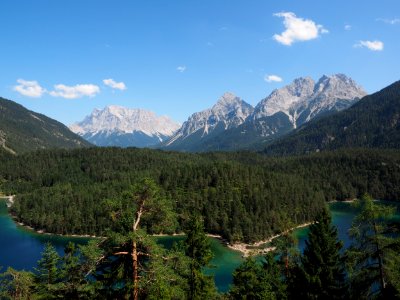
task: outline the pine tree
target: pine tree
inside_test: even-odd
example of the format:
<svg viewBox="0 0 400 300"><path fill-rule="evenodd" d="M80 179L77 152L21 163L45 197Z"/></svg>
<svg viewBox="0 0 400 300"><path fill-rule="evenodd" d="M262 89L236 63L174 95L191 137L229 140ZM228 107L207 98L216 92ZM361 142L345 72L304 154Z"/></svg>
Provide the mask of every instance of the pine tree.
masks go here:
<svg viewBox="0 0 400 300"><path fill-rule="evenodd" d="M204 231L204 224L200 216L196 215L192 215L189 221L187 230L186 231L187 237L184 243L186 256L188 256L190 260L189 264L190 268L189 281L189 299L210 299L215 298L217 294L213 277L203 274L204 267L208 267L213 256L210 245L210 242Z"/></svg>
<svg viewBox="0 0 400 300"><path fill-rule="evenodd" d="M60 277L59 262L60 264L60 257L54 247L51 243L46 243L44 250L42 253L42 258L38 261L38 265L35 269L35 278L37 285L38 292L46 298L51 299L57 296L53 293L58 289L58 285Z"/></svg>
<svg viewBox="0 0 400 300"><path fill-rule="evenodd" d="M232 299L257 300L268 300L277 299L270 282L266 280L264 271L260 264L256 262L254 258L249 257L233 272L233 285L229 293L229 298Z"/></svg>
<svg viewBox="0 0 400 300"><path fill-rule="evenodd" d="M101 265L100 272L97 272L98 278L104 285L104 291L112 298L128 298L136 300L147 295L149 291L160 289L164 286L169 285L169 293L174 294L175 288L177 294L181 294L181 287L176 285L178 281L173 269L167 270L175 275L167 277L161 275L167 275L166 270L156 268L158 267L167 267L172 259L164 249L156 243L149 233L168 233L174 231L176 225L171 202L163 194L161 190L154 181L148 178L143 178L128 191L124 195L121 199L107 201L106 204L112 213L113 227L108 233L108 237L102 245L106 253Z"/></svg>
<svg viewBox="0 0 400 300"><path fill-rule="evenodd" d="M303 290L306 299L342 299L346 295L344 287L344 279L345 275L344 271L343 260L340 251L344 244L338 240L337 228L331 224L331 217L328 210L324 209L317 217L315 223L311 225L303 255L301 258L301 273L307 288Z"/></svg>
<svg viewBox="0 0 400 300"><path fill-rule="evenodd" d="M12 268L8 268L5 272L0 274L0 299L12 299L25 300L32 299L34 294L34 278L31 272L22 271L18 271Z"/></svg>
<svg viewBox="0 0 400 300"><path fill-rule="evenodd" d="M262 266L263 270L261 280L263 282L268 282L274 295L276 299L287 299L287 285L285 281L281 266L280 267L279 263L276 258L276 252L268 252L264 257L265 260L262 262Z"/></svg>
<svg viewBox="0 0 400 300"><path fill-rule="evenodd" d="M350 231L350 235L354 241L351 247L347 250L346 255L351 283L351 289L353 293L353 297L365 298L374 297L385 297L388 299L393 296L393 287L398 284L389 280L397 278L392 268L398 269L398 261L399 241L391 236L394 236L389 224L388 220L393 216L395 211L394 207L387 206L375 203L371 197L367 194L355 202L355 206L359 208L360 212L354 220Z"/></svg>

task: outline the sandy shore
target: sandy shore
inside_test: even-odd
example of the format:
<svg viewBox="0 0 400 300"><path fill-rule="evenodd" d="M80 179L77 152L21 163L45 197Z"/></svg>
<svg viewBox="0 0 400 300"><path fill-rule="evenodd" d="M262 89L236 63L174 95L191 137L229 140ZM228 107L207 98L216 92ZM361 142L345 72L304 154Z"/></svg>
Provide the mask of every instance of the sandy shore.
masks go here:
<svg viewBox="0 0 400 300"><path fill-rule="evenodd" d="M270 243L275 239L289 232L290 231L301 228L306 227L312 224L312 222L308 222L308 223L301 224L286 231L276 235L272 236L268 239L249 244L245 243L239 243L241 242L231 244L227 244L228 247L233 250L240 251L243 255L244 257L266 253L275 250L275 247L268 247L262 248L261 246L264 244Z"/></svg>
<svg viewBox="0 0 400 300"><path fill-rule="evenodd" d="M14 201L15 195L8 196L0 195L0 198L6 199L6 204L9 209L14 203Z"/></svg>

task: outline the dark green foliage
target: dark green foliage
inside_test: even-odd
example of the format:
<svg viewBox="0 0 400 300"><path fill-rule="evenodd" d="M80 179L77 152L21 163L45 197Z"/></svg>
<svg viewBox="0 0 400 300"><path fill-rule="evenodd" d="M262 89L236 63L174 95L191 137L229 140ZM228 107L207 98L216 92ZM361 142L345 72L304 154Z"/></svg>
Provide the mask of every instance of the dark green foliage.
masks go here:
<svg viewBox="0 0 400 300"><path fill-rule="evenodd" d="M378 92L365 97L357 103L348 109L327 117L311 121L288 135L279 140L272 143L265 148L264 153L271 154L290 155L297 154L312 153L317 151L359 147L370 148L400 148L400 80Z"/></svg>
<svg viewBox="0 0 400 300"><path fill-rule="evenodd" d="M42 254L42 258L38 262L38 266L35 270L35 279L39 293L45 295L45 298L51 299L56 298L55 293L58 288L58 284L61 276L59 268L60 264L60 257L53 246L49 243L47 243Z"/></svg>
<svg viewBox="0 0 400 300"><path fill-rule="evenodd" d="M188 277L189 289L189 299L194 299L198 300L203 299L211 299L216 298L216 290L213 277L203 274L203 268L208 267L213 256L211 249L209 240L204 231L203 219L196 215L192 215L188 223L188 226L186 230L187 237L184 242L186 256L190 259L189 263L190 273Z"/></svg>
<svg viewBox="0 0 400 300"><path fill-rule="evenodd" d="M287 291L287 282L284 280L286 271L279 263L275 256L275 252L270 252L265 255L264 259L265 259L262 263L263 272L262 273L261 281L266 282L270 285L272 292L276 299L287 299L288 296Z"/></svg>
<svg viewBox="0 0 400 300"><path fill-rule="evenodd" d="M21 153L40 149L59 148L72 148L89 147L91 144L72 132L63 124L45 116L28 110L22 106L12 101L0 98L0 151L4 150L10 153Z"/></svg>
<svg viewBox="0 0 400 300"><path fill-rule="evenodd" d="M24 271L18 271L12 268L8 268L5 272L0 274L0 299L5 300L13 299L26 300L32 299L34 292L34 277L32 273Z"/></svg>
<svg viewBox="0 0 400 300"><path fill-rule="evenodd" d="M148 233L157 232L174 232L176 224L174 215L171 208L171 201L168 201L159 186L152 180L148 178L141 178L130 189L123 193L120 199L106 201L105 206L109 208L112 225L107 234L107 238L102 242L101 246L105 254L101 261L95 276L102 284L101 290L103 294L110 298L129 298L136 299L149 297L153 299L158 295L163 294L165 299L174 299L185 294L185 282L181 277L179 265L179 260L181 256L176 253L171 254L156 243Z"/></svg>
<svg viewBox="0 0 400 300"><path fill-rule="evenodd" d="M353 239L353 244L347 251L347 260L350 277L350 283L354 298L361 298L382 297L388 299L393 298L395 293L399 294L399 281L397 283L399 266L400 261L398 255L400 249L399 240L394 237L393 228L388 226L389 222L395 211L393 207L381 205L374 202L369 195L364 195L361 199L356 201L355 205L361 209L360 214L354 219L350 234Z"/></svg>
<svg viewBox="0 0 400 300"><path fill-rule="evenodd" d="M102 204L105 199L118 199L139 177L148 176L156 182L178 216L177 232L182 232L184 222L193 211L199 211L204 218L206 232L219 234L230 240L257 241L283 231L288 221L297 224L311 221L327 200L354 198L367 192L380 199L400 200L400 153L395 151L351 150L345 152L325 153L293 158L270 158L252 153L226 153L190 154L166 152L143 149L96 148L92 149L40 151L12 158L0 156L0 184L3 192L17 195L12 211L18 220L37 229L64 234L92 234L103 236L111 225L108 208ZM161 228L154 228L148 232L155 232Z"/></svg>
<svg viewBox="0 0 400 300"><path fill-rule="evenodd" d="M234 271L233 276L233 285L229 295L231 299L259 300L270 299L277 299L270 282L265 278L264 270L260 264L250 257L245 260L239 268Z"/></svg>
<svg viewBox="0 0 400 300"><path fill-rule="evenodd" d="M301 282L303 282L307 288L298 291L300 295L307 299L342 299L346 297L346 290L344 282L345 275L344 270L344 263L340 253L342 246L342 242L338 240L337 228L331 225L331 217L328 210L324 209L317 217L315 223L311 225L303 255L301 258L301 273L297 276L302 276Z"/></svg>

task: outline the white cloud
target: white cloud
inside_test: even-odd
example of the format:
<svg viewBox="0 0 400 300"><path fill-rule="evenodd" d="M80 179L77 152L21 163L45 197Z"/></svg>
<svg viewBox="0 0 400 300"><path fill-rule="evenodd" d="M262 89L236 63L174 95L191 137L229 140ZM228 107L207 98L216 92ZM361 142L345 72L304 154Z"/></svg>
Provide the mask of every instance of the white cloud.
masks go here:
<svg viewBox="0 0 400 300"><path fill-rule="evenodd" d="M24 96L30 97L37 98L41 97L46 91L45 89L41 87L37 81L28 81L21 79L16 80L19 84L13 87L13 90L19 93Z"/></svg>
<svg viewBox="0 0 400 300"><path fill-rule="evenodd" d="M265 75L264 78L265 81L269 83L272 82L282 82L283 80L282 78L276 75Z"/></svg>
<svg viewBox="0 0 400 300"><path fill-rule="evenodd" d="M318 38L320 34L324 34L330 32L321 25L316 24L314 21L308 19L298 18L294 13L290 12L282 12L274 14L273 16L285 18L283 22L286 30L280 34L275 34L273 37L276 41L284 45L290 46L293 43L299 41L306 41Z"/></svg>
<svg viewBox="0 0 400 300"><path fill-rule="evenodd" d="M384 48L384 43L378 40L373 41L369 41L368 40L364 41L359 41L356 45L355 43L354 47L363 47L367 48L372 51L382 51Z"/></svg>
<svg viewBox="0 0 400 300"><path fill-rule="evenodd" d="M387 24L394 25L400 23L400 18L388 19L379 18L375 20L380 21L381 21Z"/></svg>
<svg viewBox="0 0 400 300"><path fill-rule="evenodd" d="M186 71L186 66L179 66L175 69L179 72L182 73Z"/></svg>
<svg viewBox="0 0 400 300"><path fill-rule="evenodd" d="M348 31L350 31L352 28L352 26L347 24L347 25L344 26L344 29Z"/></svg>
<svg viewBox="0 0 400 300"><path fill-rule="evenodd" d="M104 79L103 82L106 85L114 89L122 90L126 90L127 89L125 83L123 82L117 82L110 78L111 79Z"/></svg>
<svg viewBox="0 0 400 300"><path fill-rule="evenodd" d="M67 86L63 84L59 84L54 86L55 91L50 91L49 94L54 97L60 97L68 99L73 99L80 98L86 96L93 97L97 94L100 93L100 89L97 85L89 84L80 84L73 86Z"/></svg>

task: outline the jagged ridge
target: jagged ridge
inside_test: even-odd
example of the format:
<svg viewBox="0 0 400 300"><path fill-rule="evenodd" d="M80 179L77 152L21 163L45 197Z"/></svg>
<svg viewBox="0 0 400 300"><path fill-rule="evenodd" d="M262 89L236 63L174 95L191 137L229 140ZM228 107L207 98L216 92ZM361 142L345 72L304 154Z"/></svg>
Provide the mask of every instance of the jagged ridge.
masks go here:
<svg viewBox="0 0 400 300"><path fill-rule="evenodd" d="M112 105L106 107L102 110L98 109L93 110L92 114L88 116L82 121L71 125L70 129L96 145L103 146L117 146L126 147L130 146L143 147L151 146L159 143L167 139L180 127L179 124L173 121L168 116L158 116L153 112L141 109L131 109L120 106Z"/></svg>

